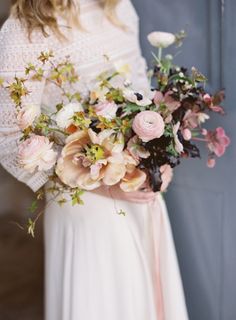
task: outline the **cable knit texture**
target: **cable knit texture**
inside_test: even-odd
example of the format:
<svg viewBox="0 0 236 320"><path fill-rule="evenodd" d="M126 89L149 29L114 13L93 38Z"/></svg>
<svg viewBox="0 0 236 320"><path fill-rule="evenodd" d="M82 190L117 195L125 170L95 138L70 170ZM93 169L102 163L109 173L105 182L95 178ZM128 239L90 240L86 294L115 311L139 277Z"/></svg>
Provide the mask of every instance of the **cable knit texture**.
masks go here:
<svg viewBox="0 0 236 320"><path fill-rule="evenodd" d="M49 31L49 37L44 37L40 31L34 31L32 35L31 42L28 38L27 30L16 18L10 17L3 26L0 32L0 77L4 78L7 82L11 82L15 76L24 77L25 66L30 62L37 64L37 58L41 51L45 51L52 50L55 56L55 62L62 61L67 55L74 62L80 76L80 84L76 89L82 91L86 89L86 84L107 66L107 56L111 62L120 60L130 64L132 72L133 83L136 88L147 87L146 68L145 61L140 52L138 37L138 18L135 10L129 0L122 0L117 9L117 12L120 19L127 27L126 31L113 25L105 16L103 10L99 1L93 0L81 0L81 23L86 31L68 28L65 20L58 16L58 21L61 30L67 38L67 41L61 41L53 34ZM25 183L34 191L38 190L48 179L47 173L43 172L38 172L30 174L20 167L17 162L17 151L19 142L20 132L16 122L15 107L9 96L7 91L2 88L0 91L0 162L4 168L19 180ZM24 100L27 102L38 104L46 111L50 110L61 98L57 88L47 83L35 81L27 84L31 94Z"/></svg>

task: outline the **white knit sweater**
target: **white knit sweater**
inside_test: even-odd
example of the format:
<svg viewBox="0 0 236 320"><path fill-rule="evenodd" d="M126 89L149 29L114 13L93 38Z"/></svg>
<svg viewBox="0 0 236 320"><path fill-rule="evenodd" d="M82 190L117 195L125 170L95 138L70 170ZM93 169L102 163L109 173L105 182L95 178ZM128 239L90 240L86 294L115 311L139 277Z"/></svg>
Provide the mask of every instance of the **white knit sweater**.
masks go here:
<svg viewBox="0 0 236 320"><path fill-rule="evenodd" d="M126 63L129 63L131 67L134 86L138 88L147 87L146 68L145 61L140 52L138 28L138 17L130 1L128 0L122 0L118 6L117 11L119 18L128 27L126 31L113 25L105 16L100 4L99 0L81 0L81 14L80 19L85 31L74 29L69 29L62 18L58 18L61 29L69 40L65 42L58 40L54 34L50 33L49 37L44 37L40 31L34 31L30 42L25 28L17 19L10 17L3 26L0 32L0 78L4 78L6 81L11 82L15 76L24 76L25 67L28 62L37 63L36 59L39 55L41 51L53 50L56 62L62 60L69 55L76 66L80 75L80 83L82 84L87 82L106 67L107 63L104 57L108 56L111 61L116 61L121 60ZM31 174L20 168L17 162L17 151L19 142L20 132L16 122L15 108L13 103L6 90L0 88L0 162L4 168L20 181L28 185L33 191L37 190L47 182L49 176L44 172L36 172ZM32 94L26 97L27 102L38 104L42 107L47 109L55 105L55 102L60 98L55 88L46 83L36 81L27 84Z"/></svg>

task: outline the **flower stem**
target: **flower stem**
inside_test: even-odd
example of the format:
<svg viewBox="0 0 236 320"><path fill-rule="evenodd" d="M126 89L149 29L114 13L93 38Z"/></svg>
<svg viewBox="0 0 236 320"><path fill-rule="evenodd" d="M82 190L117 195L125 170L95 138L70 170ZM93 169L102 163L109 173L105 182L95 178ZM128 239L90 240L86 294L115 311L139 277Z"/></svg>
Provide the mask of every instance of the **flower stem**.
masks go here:
<svg viewBox="0 0 236 320"><path fill-rule="evenodd" d="M162 54L162 47L159 47L158 52L158 58L161 64Z"/></svg>
<svg viewBox="0 0 236 320"><path fill-rule="evenodd" d="M206 142L208 142L208 140L203 138L193 137L192 140Z"/></svg>

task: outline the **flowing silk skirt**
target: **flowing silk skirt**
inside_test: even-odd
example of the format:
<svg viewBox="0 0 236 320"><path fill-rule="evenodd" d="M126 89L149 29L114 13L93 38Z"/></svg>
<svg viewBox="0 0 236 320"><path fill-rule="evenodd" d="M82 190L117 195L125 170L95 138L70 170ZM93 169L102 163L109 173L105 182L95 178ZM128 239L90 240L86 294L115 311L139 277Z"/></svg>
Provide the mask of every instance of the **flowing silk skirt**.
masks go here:
<svg viewBox="0 0 236 320"><path fill-rule="evenodd" d="M83 195L84 204L72 207L69 203L61 207L56 203L51 204L46 210L45 219L45 241L46 259L45 272L46 276L45 287L45 320L188 320L183 291L175 249L165 204L161 194L157 194L155 200L147 204L137 204L129 202L116 200L88 192ZM126 216L116 213L120 208L125 212Z"/></svg>

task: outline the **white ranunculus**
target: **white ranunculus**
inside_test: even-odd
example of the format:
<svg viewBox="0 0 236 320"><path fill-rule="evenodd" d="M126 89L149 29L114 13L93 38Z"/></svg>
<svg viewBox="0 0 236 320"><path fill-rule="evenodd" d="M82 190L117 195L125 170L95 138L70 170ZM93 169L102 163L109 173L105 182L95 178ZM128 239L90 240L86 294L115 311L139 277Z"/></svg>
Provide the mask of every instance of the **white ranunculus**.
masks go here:
<svg viewBox="0 0 236 320"><path fill-rule="evenodd" d="M34 120L39 116L41 112L40 110L40 106L35 104L27 104L25 105L24 105L17 115L17 121L20 128L22 130L26 129L28 127L33 124Z"/></svg>
<svg viewBox="0 0 236 320"><path fill-rule="evenodd" d="M59 127L65 129L63 128L68 128L73 122L72 118L74 114L74 113L83 111L83 108L81 104L79 103L69 103L60 110L56 115L56 122Z"/></svg>
<svg viewBox="0 0 236 320"><path fill-rule="evenodd" d="M152 32L147 36L148 40L151 44L152 46L160 48L166 48L171 45L176 41L176 39L175 35L171 33L154 31L155 32Z"/></svg>

